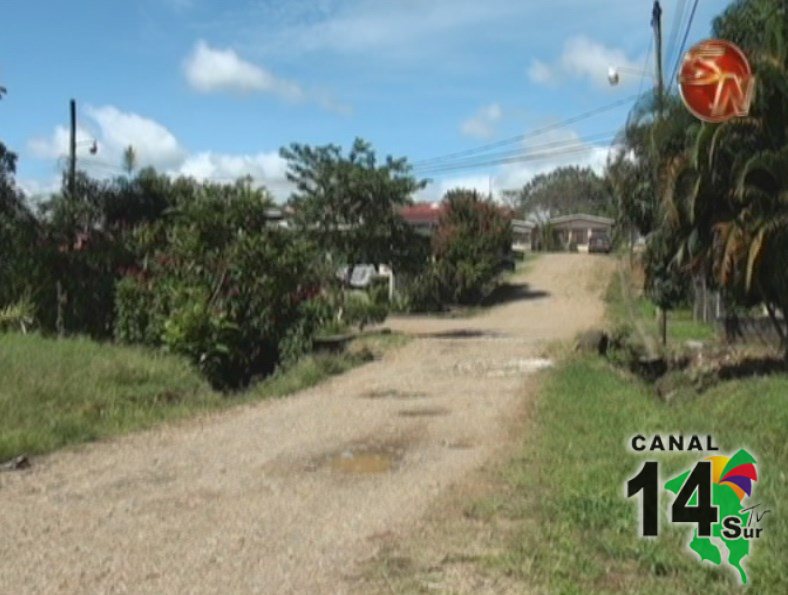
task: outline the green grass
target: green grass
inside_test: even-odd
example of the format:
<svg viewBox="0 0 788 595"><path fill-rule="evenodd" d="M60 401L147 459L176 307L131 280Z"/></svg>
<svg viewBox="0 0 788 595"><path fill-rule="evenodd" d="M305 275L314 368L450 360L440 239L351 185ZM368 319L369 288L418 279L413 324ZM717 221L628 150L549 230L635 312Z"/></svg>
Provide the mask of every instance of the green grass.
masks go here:
<svg viewBox="0 0 788 595"><path fill-rule="evenodd" d="M90 441L151 426L157 423L260 399L282 396L315 385L329 376L341 373L368 360L377 353L406 339L398 335L368 335L355 340L345 353L307 356L288 369L278 373L238 394L224 395L214 392L193 368L183 359L141 348L101 344L82 338L55 339L10 333L0 336L0 462L21 454L40 454L68 445Z"/></svg>
<svg viewBox="0 0 788 595"><path fill-rule="evenodd" d="M502 551L487 558L489 568L552 592L727 593L738 588L738 579L731 569L700 562L686 547L690 529L668 528L666 500L663 504L659 539L646 540L637 537L638 511L637 500L625 498L625 482L637 473L646 460L659 460L663 482L698 459L700 454L635 454L628 449L628 439L635 434L712 434L724 454L745 447L757 457L759 474L752 503L762 503L773 511L764 522L765 532L745 561L753 593L784 593L787 573L788 529L786 477L788 466L788 443L784 439L788 421L788 375L780 374L722 382L701 394L688 393L668 403L655 398L652 388L598 356L571 354L547 374L537 402L534 429L528 432L521 455L509 463L504 474L507 487L471 507L472 513L492 523L504 518L515 528ZM610 285L608 314L613 323L632 322L632 313L646 325L651 314L648 303L640 298L629 308L618 281ZM712 339L713 333L684 314L674 316L670 337L673 343L690 339Z"/></svg>
<svg viewBox="0 0 788 595"><path fill-rule="evenodd" d="M647 298L641 295L635 295L635 289L631 287L625 287L624 283L631 284L628 274L624 274L623 278L617 274L607 291L608 315L611 320L619 323L626 322L633 323L632 317L635 316L648 334L656 340L660 338L659 319L656 306ZM686 307L675 309L668 312L668 319L667 336L669 345L685 344L687 340L705 341L713 341L718 337L712 325L693 320L691 308Z"/></svg>
<svg viewBox="0 0 788 595"><path fill-rule="evenodd" d="M724 452L746 446L758 457L761 479L756 485L755 499L775 511L767 520L765 533L746 562L754 592L779 592L787 570L784 554L788 549L788 519L780 511L786 510L785 471L788 466L788 446L783 438L788 419L785 397L788 392L788 377L782 376L733 381L715 387L697 398L666 404L654 398L652 393L599 358L588 356L569 359L550 374L538 402L538 434L528 441L522 457L511 463L507 474L515 501L506 505L527 527L494 563L525 581L536 581L554 592L594 592L617 591L646 593L729 592L737 585L733 572L709 565L701 565L683 548L689 531L666 529L663 512L662 534L657 541L637 538L637 504L625 498L624 486L646 459L660 460L663 480L699 457L695 455L639 455L629 452L626 439L637 433L712 433ZM536 531L531 521L535 514L538 521Z"/></svg>

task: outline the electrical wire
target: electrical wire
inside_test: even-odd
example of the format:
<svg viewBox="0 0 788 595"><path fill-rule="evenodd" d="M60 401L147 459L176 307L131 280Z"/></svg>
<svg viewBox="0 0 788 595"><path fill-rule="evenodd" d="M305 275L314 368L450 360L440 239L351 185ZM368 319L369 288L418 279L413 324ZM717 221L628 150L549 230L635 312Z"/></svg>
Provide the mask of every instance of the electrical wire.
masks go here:
<svg viewBox="0 0 788 595"><path fill-rule="evenodd" d="M669 36L669 40L666 46L665 57L668 64L673 63L679 32L682 28L687 6L686 0L678 0Z"/></svg>
<svg viewBox="0 0 788 595"><path fill-rule="evenodd" d="M678 53L675 58L675 62L670 78L668 86L667 93L669 95L675 82L679 67L683 57L684 51L692 25L699 0L694 0L693 6L689 18L684 34L682 42Z"/></svg>
<svg viewBox="0 0 788 595"><path fill-rule="evenodd" d="M475 164L480 160L486 161L528 155L541 150L548 149L559 149L575 145L580 142L587 145L591 143L605 141L616 133L614 132L598 133L581 138L575 138L563 139L526 147L518 147L514 149L493 153L457 159L447 162L413 168L413 172L417 175L438 169L445 169Z"/></svg>
<svg viewBox="0 0 788 595"><path fill-rule="evenodd" d="M533 130L529 132L477 147L440 156L417 161L412 164L414 168L456 158L485 152L492 149L523 141L523 140L541 135L545 133L583 120L604 112L609 111L629 103L638 98L640 94L627 97L582 113L575 116L547 126Z"/></svg>
<svg viewBox="0 0 788 595"><path fill-rule="evenodd" d="M639 97L641 95L643 86L651 56L653 50L654 40L653 36L650 36L650 40L648 48L644 62L640 79L639 83L637 96Z"/></svg>
<svg viewBox="0 0 788 595"><path fill-rule="evenodd" d="M576 141L573 145L568 145L557 150L533 153L524 153L518 156L513 157L468 163L442 167L437 167L433 170L429 170L431 174L436 174L465 169L469 169L497 165L535 161L546 159L560 158L581 153L585 153L594 150L595 146ZM606 141L612 140L614 137L610 136Z"/></svg>

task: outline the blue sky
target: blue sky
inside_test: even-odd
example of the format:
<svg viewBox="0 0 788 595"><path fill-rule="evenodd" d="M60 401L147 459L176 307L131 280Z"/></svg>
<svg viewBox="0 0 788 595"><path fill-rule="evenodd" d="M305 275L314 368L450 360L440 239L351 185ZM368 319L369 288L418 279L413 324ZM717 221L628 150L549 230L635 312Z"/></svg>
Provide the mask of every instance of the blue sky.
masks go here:
<svg viewBox="0 0 788 595"><path fill-rule="evenodd" d="M20 156L18 180L32 195L56 187L67 146L68 99L78 100L79 165L98 177L119 172L122 148L133 145L141 163L171 173L227 181L248 173L282 200L289 192L277 149L292 142L349 145L357 135L372 142L381 155L390 154L417 161L482 145L548 125L631 95L651 84L651 79L623 69L642 70L649 57L651 0L210 0L74 0L70 2L32 0L9 4L4 11L3 51L0 55L0 82L9 92L0 102L0 139ZM577 140L613 132L622 125L628 109L624 106L524 142L522 148L574 140L584 150L567 157L439 173L419 198L434 199L447 189L459 185L496 190L517 187L538 172L571 162L601 168L610 142ZM709 36L711 19L728 5L724 0L700 0L688 43ZM692 1L663 0L663 23L666 51L679 45L669 43L678 7L684 6L685 21ZM622 67L620 85L611 88L606 79L610 65ZM92 157L88 150L90 139L98 140L99 153ZM672 71L673 58L669 53L665 70Z"/></svg>

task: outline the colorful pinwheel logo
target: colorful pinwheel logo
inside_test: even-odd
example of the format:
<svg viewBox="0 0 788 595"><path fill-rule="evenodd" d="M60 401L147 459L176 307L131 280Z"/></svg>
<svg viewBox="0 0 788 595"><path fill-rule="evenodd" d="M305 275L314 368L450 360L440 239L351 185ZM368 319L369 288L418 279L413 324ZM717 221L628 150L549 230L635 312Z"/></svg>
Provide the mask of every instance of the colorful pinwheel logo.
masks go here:
<svg viewBox="0 0 788 595"><path fill-rule="evenodd" d="M740 450L731 457L720 455L705 458L712 463L712 479L713 483L729 487L736 495L740 503L745 496L751 496L753 489L753 482L758 480L756 461L746 450Z"/></svg>

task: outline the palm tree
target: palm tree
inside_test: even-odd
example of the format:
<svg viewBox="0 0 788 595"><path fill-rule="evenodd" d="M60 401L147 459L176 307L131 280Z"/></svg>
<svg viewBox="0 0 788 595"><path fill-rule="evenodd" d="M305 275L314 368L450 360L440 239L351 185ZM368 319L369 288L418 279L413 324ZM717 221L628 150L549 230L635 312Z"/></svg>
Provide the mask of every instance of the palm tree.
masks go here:
<svg viewBox="0 0 788 595"><path fill-rule="evenodd" d="M788 276L784 264L788 256L788 105L787 33L785 19L767 18L770 0L753 0L744 7L761 19L755 27L761 35L742 38L757 46L746 49L756 76L756 97L749 117L733 119L721 124L704 124L696 136L692 154L675 157L669 170L663 196L668 222L679 240L674 259L676 265L707 274L735 300L744 306L764 302L788 357ZM726 24L718 22L714 26L723 30Z"/></svg>

